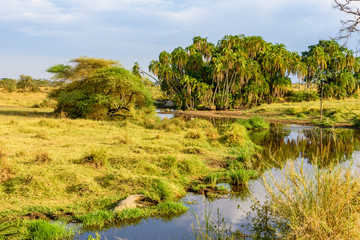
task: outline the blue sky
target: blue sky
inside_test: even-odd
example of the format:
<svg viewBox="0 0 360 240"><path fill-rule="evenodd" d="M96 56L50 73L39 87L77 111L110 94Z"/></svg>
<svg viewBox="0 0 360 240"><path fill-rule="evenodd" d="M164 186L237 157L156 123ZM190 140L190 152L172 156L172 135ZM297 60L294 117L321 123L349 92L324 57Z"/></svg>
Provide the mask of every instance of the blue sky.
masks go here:
<svg viewBox="0 0 360 240"><path fill-rule="evenodd" d="M0 0L0 77L18 78L20 74L30 75L36 78L50 78L45 70L53 64L67 63L71 59L82 56L107 58L120 61L127 69L131 68L134 62L138 60L142 69L147 69L150 61L157 58L160 52L164 50L170 51L179 46L185 47L190 44L194 36L208 37L209 41L215 43L225 35L241 34L262 36L266 41L285 44L289 50L300 52L306 50L309 45L316 44L319 39L326 39L337 36L340 26L340 19L345 17L332 7L332 0L179 0Z"/></svg>

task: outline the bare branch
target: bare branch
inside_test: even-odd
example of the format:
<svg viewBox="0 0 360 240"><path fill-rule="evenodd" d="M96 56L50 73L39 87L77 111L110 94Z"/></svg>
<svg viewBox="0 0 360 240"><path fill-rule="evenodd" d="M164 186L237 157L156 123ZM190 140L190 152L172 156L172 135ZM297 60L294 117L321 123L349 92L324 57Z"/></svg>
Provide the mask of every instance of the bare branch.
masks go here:
<svg viewBox="0 0 360 240"><path fill-rule="evenodd" d="M349 19L344 20L340 20L343 26L340 30L340 34L338 38L347 40L353 33L360 32L360 12L359 5L356 5L357 2L360 2L360 0L334 0L334 4L333 7L340 10L342 12L346 13L349 17Z"/></svg>

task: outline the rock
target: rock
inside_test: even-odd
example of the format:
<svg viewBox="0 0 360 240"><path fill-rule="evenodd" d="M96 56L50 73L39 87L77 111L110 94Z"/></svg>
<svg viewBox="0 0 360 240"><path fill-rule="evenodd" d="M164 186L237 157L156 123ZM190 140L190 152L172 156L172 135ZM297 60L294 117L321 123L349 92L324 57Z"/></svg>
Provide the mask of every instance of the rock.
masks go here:
<svg viewBox="0 0 360 240"><path fill-rule="evenodd" d="M115 212L119 212L124 210L127 209L133 209L139 206L146 206L146 204L139 203L138 201L144 201L152 202L152 200L147 197L143 195L131 195L126 198L125 199L118 202L116 207L113 209Z"/></svg>

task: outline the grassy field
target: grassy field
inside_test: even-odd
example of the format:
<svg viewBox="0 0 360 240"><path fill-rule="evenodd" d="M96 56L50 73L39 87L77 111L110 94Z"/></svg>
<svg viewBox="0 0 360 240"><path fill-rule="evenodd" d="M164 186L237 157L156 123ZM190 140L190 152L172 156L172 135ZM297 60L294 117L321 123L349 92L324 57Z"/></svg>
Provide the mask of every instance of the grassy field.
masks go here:
<svg viewBox="0 0 360 240"><path fill-rule="evenodd" d="M90 212L111 210L117 202L131 194L143 194L158 202L170 201L180 199L194 182L202 182L208 175L223 168L228 161L235 160L242 154L251 155L254 147L248 137L244 127L238 126L220 131L207 121L198 119L187 122L181 119L162 120L155 118L125 120L121 121L97 121L78 119L54 118L51 108L31 107L40 105L46 97L46 91L36 93L0 93L0 214L9 217L61 219L68 216L76 217ZM243 172L244 168L230 170ZM200 190L202 187L193 187Z"/></svg>

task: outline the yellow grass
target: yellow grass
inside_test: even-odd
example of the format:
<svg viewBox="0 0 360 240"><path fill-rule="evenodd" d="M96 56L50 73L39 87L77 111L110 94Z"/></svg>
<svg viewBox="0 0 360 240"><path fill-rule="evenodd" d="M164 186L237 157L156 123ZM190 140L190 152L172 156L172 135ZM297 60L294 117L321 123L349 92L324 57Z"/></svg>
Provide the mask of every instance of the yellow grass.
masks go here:
<svg viewBox="0 0 360 240"><path fill-rule="evenodd" d="M0 105L7 105L18 102L17 106L0 108L0 158L8 163L7 170L11 178L0 181L0 212L7 211L22 211L26 208L35 207L60 207L77 211L87 211L104 207L95 203L102 199L110 199L113 203L131 194L140 193L148 195L157 200L177 198L185 194L185 187L193 180L205 175L220 162L234 155L229 149L212 138L217 135L217 130L200 120L195 124L187 124L181 120L170 120L160 123L151 119L136 122L132 120L115 122L84 120L79 119L75 120L56 118L51 117L51 109L20 107L21 103L26 106L32 105L20 97L22 93L13 93L5 100L0 100ZM100 152L105 159L104 164L91 164L89 156ZM40 96L46 97L42 92L22 96L30 98L32 103L41 102ZM189 137L193 132L197 132L200 137L193 138ZM214 131L213 136L207 133ZM209 163L213 167L205 166Z"/></svg>

